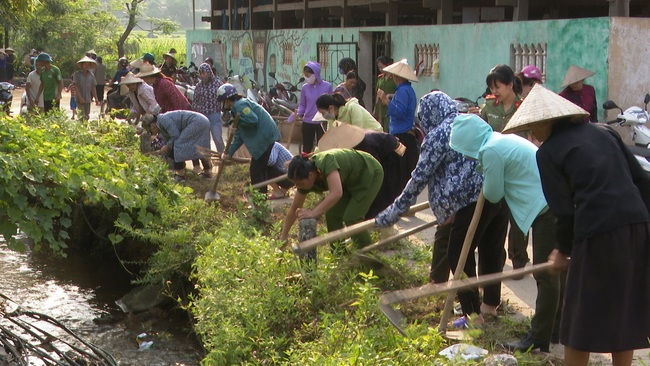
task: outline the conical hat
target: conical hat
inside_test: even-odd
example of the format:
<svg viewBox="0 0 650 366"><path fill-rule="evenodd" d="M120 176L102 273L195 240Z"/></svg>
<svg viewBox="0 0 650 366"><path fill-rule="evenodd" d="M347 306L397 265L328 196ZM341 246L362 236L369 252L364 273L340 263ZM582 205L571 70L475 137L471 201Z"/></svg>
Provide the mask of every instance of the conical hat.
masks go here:
<svg viewBox="0 0 650 366"><path fill-rule="evenodd" d="M561 87L564 88L571 84L587 78L596 74L592 71L579 67L575 65L571 65L568 70L563 80Z"/></svg>
<svg viewBox="0 0 650 366"><path fill-rule="evenodd" d="M135 76L141 78L153 75L160 73L160 69L154 66L148 64L144 64L141 68L139 73Z"/></svg>
<svg viewBox="0 0 650 366"><path fill-rule="evenodd" d="M507 123L502 132L507 133L529 130L532 124L548 122L563 118L570 117L577 119L582 119L590 114L587 111L555 93L545 88L540 84L536 84Z"/></svg>
<svg viewBox="0 0 650 366"><path fill-rule="evenodd" d="M336 148L352 148L359 144L363 140L365 133L363 129L346 123L341 123L340 126L329 128L321 138L318 143L318 147L320 151L323 151Z"/></svg>
<svg viewBox="0 0 650 366"><path fill-rule="evenodd" d="M382 71L399 76L400 77L413 81L418 82L418 78L408 64L406 58L401 60L383 68Z"/></svg>
<svg viewBox="0 0 650 366"><path fill-rule="evenodd" d="M84 63L91 63L96 64L96 61L91 58L87 56L84 56L83 58L78 61L77 60L77 64Z"/></svg>
<svg viewBox="0 0 650 366"><path fill-rule="evenodd" d="M141 83L144 81L138 77L135 76L132 72L128 72L125 76L123 76L119 83L121 85L131 84L136 83Z"/></svg>

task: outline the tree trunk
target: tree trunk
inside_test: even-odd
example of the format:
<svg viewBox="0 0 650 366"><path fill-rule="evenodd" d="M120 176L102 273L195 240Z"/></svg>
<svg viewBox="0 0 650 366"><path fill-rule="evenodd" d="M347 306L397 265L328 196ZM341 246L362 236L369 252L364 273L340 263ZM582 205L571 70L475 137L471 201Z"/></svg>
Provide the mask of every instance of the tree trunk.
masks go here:
<svg viewBox="0 0 650 366"><path fill-rule="evenodd" d="M139 4L145 0L131 0L130 4L127 2L125 5L127 9L128 19L128 23L123 33L120 37L117 43L118 57L124 57L125 53L124 48L124 44L131 32L135 27L137 23L137 17L138 13L137 9Z"/></svg>

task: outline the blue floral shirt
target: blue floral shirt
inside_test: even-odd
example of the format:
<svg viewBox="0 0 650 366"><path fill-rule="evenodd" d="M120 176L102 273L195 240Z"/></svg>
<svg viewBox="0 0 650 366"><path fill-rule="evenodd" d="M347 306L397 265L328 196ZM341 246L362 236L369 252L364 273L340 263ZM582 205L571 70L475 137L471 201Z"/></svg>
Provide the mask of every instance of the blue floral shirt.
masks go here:
<svg viewBox="0 0 650 366"><path fill-rule="evenodd" d="M408 210L410 205L428 184L428 196L431 208L438 221L442 223L446 221L460 209L478 200L483 180L477 169L477 161L470 159L451 149L449 142L453 119L458 115L455 104L450 97L441 92L431 92L420 99L419 119L426 135L422 145L419 159L409 181L400 196L387 208L376 216L375 220L377 227L387 227L398 221L400 215Z"/></svg>

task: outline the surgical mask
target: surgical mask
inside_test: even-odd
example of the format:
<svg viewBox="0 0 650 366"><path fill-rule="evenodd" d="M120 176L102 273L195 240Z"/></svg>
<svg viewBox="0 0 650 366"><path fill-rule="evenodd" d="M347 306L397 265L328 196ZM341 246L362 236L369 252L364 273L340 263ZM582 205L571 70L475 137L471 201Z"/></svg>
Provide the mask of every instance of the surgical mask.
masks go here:
<svg viewBox="0 0 650 366"><path fill-rule="evenodd" d="M336 119L336 115L333 113L329 111L323 115L323 119L324 118L329 121L332 121Z"/></svg>
<svg viewBox="0 0 650 366"><path fill-rule="evenodd" d="M345 72L342 68L339 67L338 69L338 73L342 75L346 73Z"/></svg>
<svg viewBox="0 0 650 366"><path fill-rule="evenodd" d="M313 73L312 75L306 78L305 81L307 83L311 85L315 84L316 82L316 77Z"/></svg>

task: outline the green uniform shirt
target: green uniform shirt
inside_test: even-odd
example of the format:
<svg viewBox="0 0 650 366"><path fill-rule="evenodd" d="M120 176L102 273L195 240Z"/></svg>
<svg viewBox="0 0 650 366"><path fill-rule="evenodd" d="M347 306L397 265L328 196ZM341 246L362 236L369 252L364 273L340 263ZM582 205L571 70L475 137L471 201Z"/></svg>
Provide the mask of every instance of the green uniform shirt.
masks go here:
<svg viewBox="0 0 650 366"><path fill-rule="evenodd" d="M40 76L41 82L43 86L43 100L50 101L56 99L56 95L59 84L62 80L62 76L59 68L53 65L52 65L50 70L44 70Z"/></svg>
<svg viewBox="0 0 650 366"><path fill-rule="evenodd" d="M496 132L501 132L509 120L515 112L521 103L521 98L517 96L511 108L507 111L504 110L502 104L498 102L496 98L488 96L484 105L481 109L481 116L492 128Z"/></svg>
<svg viewBox="0 0 650 366"><path fill-rule="evenodd" d="M388 132L389 128L389 119L390 119L387 115L388 106L383 104L381 101L377 101L375 105L374 112L374 117L379 121L383 128L384 132ZM394 94L396 89L395 81L390 77L386 78L380 75L377 82L377 88L383 90L387 94Z"/></svg>
<svg viewBox="0 0 650 366"><path fill-rule="evenodd" d="M314 154L312 158L323 179L315 182L313 187L308 191L299 190L301 193L306 194L310 192L324 192L329 190L326 179L329 174L338 169L341 179L343 190L351 195L353 200L361 200L365 195L370 185L374 182L375 178L376 170L383 172L382 168L378 161L368 153L351 149L332 149Z"/></svg>

